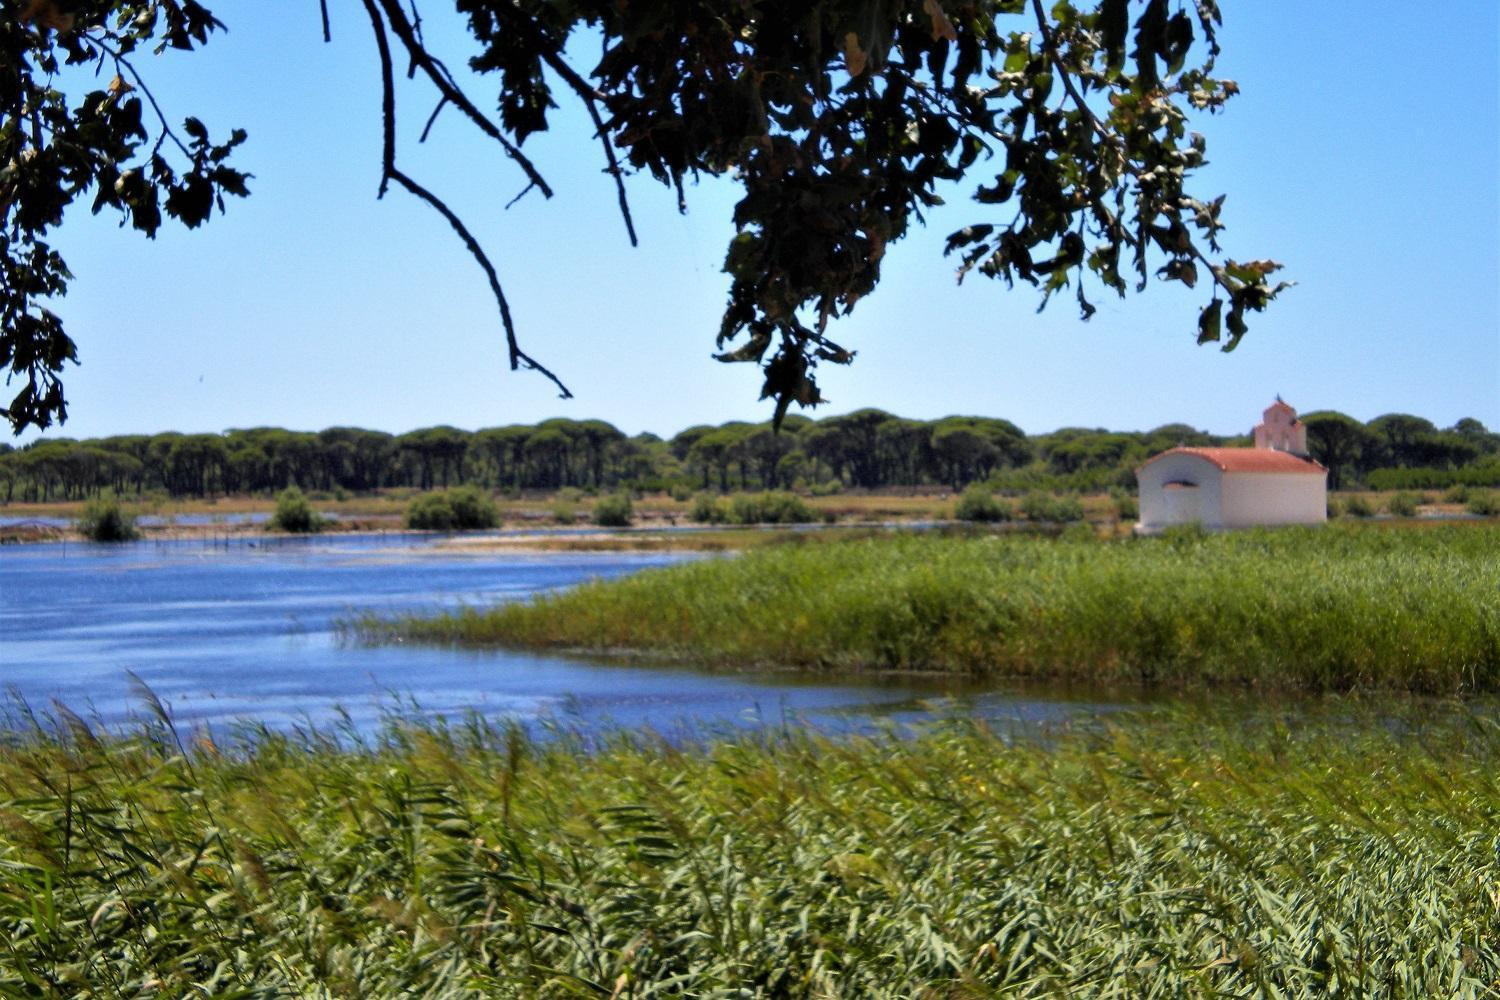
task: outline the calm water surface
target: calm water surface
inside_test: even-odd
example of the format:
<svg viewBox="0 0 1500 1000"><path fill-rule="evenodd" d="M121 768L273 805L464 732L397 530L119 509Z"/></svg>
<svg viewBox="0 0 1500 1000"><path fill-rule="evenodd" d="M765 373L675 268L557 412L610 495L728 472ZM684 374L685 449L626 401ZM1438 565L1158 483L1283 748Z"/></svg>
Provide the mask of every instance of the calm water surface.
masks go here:
<svg viewBox="0 0 1500 1000"><path fill-rule="evenodd" d="M38 709L56 702L110 725L123 725L142 708L129 679L137 674L185 725L255 720L277 726L306 722L325 725L346 714L362 729L395 710L458 716L473 710L489 717L590 728L613 726L712 729L800 720L832 728L861 728L880 718L914 719L935 711L956 710L1025 721L1048 721L1108 707L1088 700L959 687L939 680L903 679L861 683L785 674L725 674L646 664L620 665L510 651L469 651L408 645L369 647L339 641L334 621L361 611L401 612L512 600L596 578L614 577L685 558L658 554L463 553L437 548L430 536L387 535L233 542L227 550L192 540L121 545L39 544L0 548L0 685Z"/></svg>

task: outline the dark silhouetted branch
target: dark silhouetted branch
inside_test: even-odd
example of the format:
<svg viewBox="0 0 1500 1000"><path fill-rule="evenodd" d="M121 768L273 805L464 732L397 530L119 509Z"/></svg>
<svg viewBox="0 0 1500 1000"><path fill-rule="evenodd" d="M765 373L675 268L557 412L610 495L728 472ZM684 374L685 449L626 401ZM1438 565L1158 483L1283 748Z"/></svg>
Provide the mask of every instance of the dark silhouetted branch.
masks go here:
<svg viewBox="0 0 1500 1000"><path fill-rule="evenodd" d="M514 28L526 32L536 45L540 58L562 78L583 102L596 128L596 136L602 145L608 165L605 171L614 179L619 207L632 246L639 246L620 166L597 105L600 94L558 54L534 23L529 18L512 16L512 11L500 6L495 12ZM679 208L685 208L679 183Z"/></svg>
<svg viewBox="0 0 1500 1000"><path fill-rule="evenodd" d="M442 64L427 52L398 0L378 0L379 11L383 11L382 30L388 25L390 30L401 42L406 51L413 69L421 69L434 85L442 96L463 112L485 135L497 142L520 167L530 182L548 198L552 197L553 191L531 162L467 96Z"/></svg>
<svg viewBox="0 0 1500 1000"><path fill-rule="evenodd" d="M508 303L495 268L483 249L464 223L441 199L396 166L396 112L392 60L386 25L374 0L363 0L374 34L381 67L383 137L382 148L382 176L380 190L382 197L392 181L427 204L446 220L484 272L499 309L505 333L511 370L525 368L536 371L548 379L559 389L561 398L572 398L572 394L557 376L520 349Z"/></svg>

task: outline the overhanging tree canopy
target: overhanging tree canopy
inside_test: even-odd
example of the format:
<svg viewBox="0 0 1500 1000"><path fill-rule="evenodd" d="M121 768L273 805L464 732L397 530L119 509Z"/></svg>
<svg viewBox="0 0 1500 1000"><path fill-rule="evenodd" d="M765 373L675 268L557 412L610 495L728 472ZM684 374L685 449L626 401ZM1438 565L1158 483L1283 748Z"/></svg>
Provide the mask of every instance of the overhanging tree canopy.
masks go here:
<svg viewBox="0 0 1500 1000"><path fill-rule="evenodd" d="M815 366L853 360L828 329L876 287L886 248L939 201L938 184L973 179L978 218L947 239L959 272L1031 284L1046 301L1068 288L1087 319L1090 282L1123 295L1153 277L1207 287L1195 337L1232 351L1246 331L1245 312L1263 309L1285 285L1270 283L1275 261L1226 259L1218 243L1222 198L1196 198L1185 185L1205 156L1205 140L1187 127L1192 111L1216 112L1238 88L1213 76L1220 13L1216 0L1059 0L1048 8L1032 0L455 0L477 45L469 66L498 78L498 115L490 116L425 43L415 0L358 0L381 58L382 110L381 191L394 184L426 202L447 220L485 273L501 315L512 366L539 370L569 396L563 382L521 349L496 269L459 216L398 163L396 71L430 82L439 112L459 113L504 150L532 189L550 197L551 187L522 151L527 137L546 128L558 100L580 100L590 114L631 242L635 241L625 178L640 173L675 187L685 211L684 179L732 175L744 188L724 266L732 285L717 339L720 360L757 362L779 421L790 404L818 404ZM12 0L0 14L0 320L0 361L22 388L1 412L16 430L66 418L61 373L77 349L49 304L65 293L70 274L47 239L79 198L152 236L167 216L194 228L246 190L246 175L227 163L243 132L216 143L197 117L176 126L132 66L131 54L145 47L195 49L222 25L195 0ZM95 64L108 84L80 96L53 89L60 64ZM602 55L592 68L570 62L570 42L583 33L602 42Z"/></svg>

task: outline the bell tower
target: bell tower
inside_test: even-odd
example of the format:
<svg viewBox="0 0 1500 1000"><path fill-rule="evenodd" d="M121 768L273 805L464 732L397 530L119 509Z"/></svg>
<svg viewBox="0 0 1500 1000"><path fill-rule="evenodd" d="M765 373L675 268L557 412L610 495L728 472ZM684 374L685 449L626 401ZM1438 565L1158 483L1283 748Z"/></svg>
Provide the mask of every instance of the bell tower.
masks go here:
<svg viewBox="0 0 1500 1000"><path fill-rule="evenodd" d="M1278 395L1275 402L1263 412L1263 421L1254 428L1254 444L1255 448L1282 451L1302 457L1307 457L1306 428L1297 418L1296 411Z"/></svg>

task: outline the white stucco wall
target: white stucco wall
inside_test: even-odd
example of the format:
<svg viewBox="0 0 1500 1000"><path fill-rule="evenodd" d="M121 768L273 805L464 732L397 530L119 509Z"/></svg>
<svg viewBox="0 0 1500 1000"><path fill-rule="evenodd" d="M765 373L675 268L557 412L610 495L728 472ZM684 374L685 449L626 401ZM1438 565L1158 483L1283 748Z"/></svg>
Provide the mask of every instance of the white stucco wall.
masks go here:
<svg viewBox="0 0 1500 1000"><path fill-rule="evenodd" d="M1239 473L1229 472L1224 474L1220 510L1224 527L1310 523L1322 523L1327 519L1326 474Z"/></svg>
<svg viewBox="0 0 1500 1000"><path fill-rule="evenodd" d="M1146 532L1195 521L1210 529L1325 522L1327 506L1325 473L1227 472L1205 457L1189 454L1165 453L1138 470L1140 528ZM1167 483L1196 483L1196 490L1171 489Z"/></svg>
<svg viewBox="0 0 1500 1000"><path fill-rule="evenodd" d="M1138 472L1140 524L1144 530L1154 530L1195 519L1204 526L1212 528L1224 526L1221 514L1221 492L1224 474L1214 463L1202 457L1185 454L1168 454L1152 461ZM1193 506L1187 497L1167 497L1166 483L1185 482L1197 484L1197 518L1183 517L1183 508Z"/></svg>

